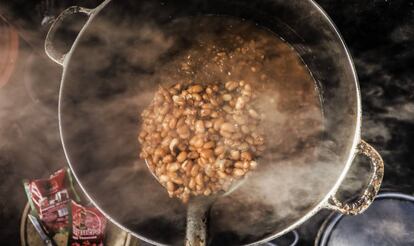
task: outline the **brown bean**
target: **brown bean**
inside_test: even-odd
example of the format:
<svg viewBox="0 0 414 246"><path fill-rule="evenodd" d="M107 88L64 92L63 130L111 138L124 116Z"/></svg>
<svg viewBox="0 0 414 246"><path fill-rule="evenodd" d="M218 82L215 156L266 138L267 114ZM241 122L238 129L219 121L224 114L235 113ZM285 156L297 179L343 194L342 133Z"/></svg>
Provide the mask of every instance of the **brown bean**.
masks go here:
<svg viewBox="0 0 414 246"><path fill-rule="evenodd" d="M214 141L210 141L206 143L204 143L203 148L206 149L210 149L215 147L215 142Z"/></svg>
<svg viewBox="0 0 414 246"><path fill-rule="evenodd" d="M201 93L199 92L203 91L203 87L200 85L194 85L188 88L188 90L189 93Z"/></svg>
<svg viewBox="0 0 414 246"><path fill-rule="evenodd" d="M215 122L213 124L214 130L219 131L223 123L225 122L224 119L220 118L219 118L213 121Z"/></svg>
<svg viewBox="0 0 414 246"><path fill-rule="evenodd" d="M234 163L234 166L237 168L243 168L244 164L242 163L244 162L238 161Z"/></svg>
<svg viewBox="0 0 414 246"><path fill-rule="evenodd" d="M204 196L208 196L212 193L211 189L207 188L204 192L204 194L203 192Z"/></svg>
<svg viewBox="0 0 414 246"><path fill-rule="evenodd" d="M240 155L242 160L248 161L252 160L252 156L250 152L245 151L240 154L242 155Z"/></svg>
<svg viewBox="0 0 414 246"><path fill-rule="evenodd" d="M229 139L232 137L232 133L225 131L220 131L220 135L221 135L226 138Z"/></svg>
<svg viewBox="0 0 414 246"><path fill-rule="evenodd" d="M242 133L247 134L249 134L250 130L249 129L246 125L242 125L241 128Z"/></svg>
<svg viewBox="0 0 414 246"><path fill-rule="evenodd" d="M198 174L200 167L199 165L193 165L192 169L191 170L191 176L193 176L193 177L197 175L198 175Z"/></svg>
<svg viewBox="0 0 414 246"><path fill-rule="evenodd" d="M197 152L193 151L189 153L188 152L187 158L192 159L196 159L200 156L199 155Z"/></svg>
<svg viewBox="0 0 414 246"><path fill-rule="evenodd" d="M238 87L240 85L236 82L234 81L230 81L226 83L225 86L227 90L232 91Z"/></svg>
<svg viewBox="0 0 414 246"><path fill-rule="evenodd" d="M233 115L233 118L238 124L243 125L247 123L247 120L244 116L240 115L235 115L237 114Z"/></svg>
<svg viewBox="0 0 414 246"><path fill-rule="evenodd" d="M201 109L200 114L201 117L206 117L210 115L211 115L212 112L211 109Z"/></svg>
<svg viewBox="0 0 414 246"><path fill-rule="evenodd" d="M173 160L173 156L169 154L170 155L166 155L163 159L163 162L166 163L171 163Z"/></svg>
<svg viewBox="0 0 414 246"><path fill-rule="evenodd" d="M206 93L208 94L212 94L213 92L213 90L209 87L206 88Z"/></svg>
<svg viewBox="0 0 414 246"><path fill-rule="evenodd" d="M172 97L172 101L173 100L175 104L182 106L185 104L185 98L181 96L175 95Z"/></svg>
<svg viewBox="0 0 414 246"><path fill-rule="evenodd" d="M204 124L205 127L208 128L212 128L213 126L213 122L211 121L205 121Z"/></svg>
<svg viewBox="0 0 414 246"><path fill-rule="evenodd" d="M203 138L201 135L197 135L195 136L190 140L190 144L197 148L201 148L202 147L204 143Z"/></svg>
<svg viewBox="0 0 414 246"><path fill-rule="evenodd" d="M175 186L174 183L169 181L168 183L167 181L167 189L168 191L173 192L175 190Z"/></svg>
<svg viewBox="0 0 414 246"><path fill-rule="evenodd" d="M201 186L202 188L204 185L203 175L204 174L200 173L196 176L195 181L196 179L196 184Z"/></svg>
<svg viewBox="0 0 414 246"><path fill-rule="evenodd" d="M196 186L196 182L194 177L190 179L188 186L191 190L194 190Z"/></svg>
<svg viewBox="0 0 414 246"><path fill-rule="evenodd" d="M222 110L229 114L231 114L233 110L230 106L226 105L222 107Z"/></svg>
<svg viewBox="0 0 414 246"><path fill-rule="evenodd" d="M235 128L233 124L226 122L222 124L220 128L221 131L231 132L235 132L236 129Z"/></svg>
<svg viewBox="0 0 414 246"><path fill-rule="evenodd" d="M170 118L172 119L170 120L168 125L170 129L174 129L176 126L177 122L177 118L173 117L174 118Z"/></svg>
<svg viewBox="0 0 414 246"><path fill-rule="evenodd" d="M216 156L223 154L225 151L225 147L222 145L218 146L217 146L214 151L215 155L218 155Z"/></svg>
<svg viewBox="0 0 414 246"><path fill-rule="evenodd" d="M257 162L255 161L251 161L250 164L250 168L252 169L256 169L257 167Z"/></svg>
<svg viewBox="0 0 414 246"><path fill-rule="evenodd" d="M175 152L175 148L176 148L178 144L178 140L179 139L176 138L172 139L169 145L169 146L171 153L174 153Z"/></svg>
<svg viewBox="0 0 414 246"><path fill-rule="evenodd" d="M233 173L235 176L240 177L244 175L245 173L242 169L236 168L233 170Z"/></svg>
<svg viewBox="0 0 414 246"><path fill-rule="evenodd" d="M225 94L222 96L223 100L228 102L228 101L232 100L232 96L229 94Z"/></svg>
<svg viewBox="0 0 414 246"><path fill-rule="evenodd" d="M200 156L205 159L211 159L209 158L213 157L214 154L213 150L209 149L204 149L200 151Z"/></svg>
<svg viewBox="0 0 414 246"><path fill-rule="evenodd" d="M190 196L190 194L186 193L185 192L182 196L182 201L184 204L188 203Z"/></svg>
<svg viewBox="0 0 414 246"><path fill-rule="evenodd" d="M203 133L205 132L205 128L204 123L202 120L197 120L195 123L195 131L198 133Z"/></svg>
<svg viewBox="0 0 414 246"><path fill-rule="evenodd" d="M235 108L239 110L243 109L246 103L246 99L242 97L239 97L236 102L235 104Z"/></svg>
<svg viewBox="0 0 414 246"><path fill-rule="evenodd" d="M194 93L190 95L192 96L192 98L196 101L201 101L202 99L202 98L199 94L195 93Z"/></svg>
<svg viewBox="0 0 414 246"><path fill-rule="evenodd" d="M227 178L227 174L225 172L221 171L217 171L217 173L221 179L223 179Z"/></svg>
<svg viewBox="0 0 414 246"><path fill-rule="evenodd" d="M189 126L184 125L182 126L178 128L177 127L177 132L180 137L181 138L186 139L190 137L190 131L188 127Z"/></svg>
<svg viewBox="0 0 414 246"><path fill-rule="evenodd" d="M165 182L169 181L169 177L166 175L160 175L159 179L161 183L165 183Z"/></svg>
<svg viewBox="0 0 414 246"><path fill-rule="evenodd" d="M248 112L251 117L255 119L260 119L260 115L253 109L249 109Z"/></svg>
<svg viewBox="0 0 414 246"><path fill-rule="evenodd" d="M254 144L257 145L263 145L264 144L264 140L263 137L259 136L258 137L254 139Z"/></svg>
<svg viewBox="0 0 414 246"><path fill-rule="evenodd" d="M210 115L211 118L216 118L220 115L218 113L214 111L214 113L213 111Z"/></svg>
<svg viewBox="0 0 414 246"><path fill-rule="evenodd" d="M240 158L240 152L236 150L232 150L231 152L230 150L230 158L233 160L239 160Z"/></svg>
<svg viewBox="0 0 414 246"><path fill-rule="evenodd" d="M183 151L177 156L177 161L181 163L186 160L187 156L187 152Z"/></svg>

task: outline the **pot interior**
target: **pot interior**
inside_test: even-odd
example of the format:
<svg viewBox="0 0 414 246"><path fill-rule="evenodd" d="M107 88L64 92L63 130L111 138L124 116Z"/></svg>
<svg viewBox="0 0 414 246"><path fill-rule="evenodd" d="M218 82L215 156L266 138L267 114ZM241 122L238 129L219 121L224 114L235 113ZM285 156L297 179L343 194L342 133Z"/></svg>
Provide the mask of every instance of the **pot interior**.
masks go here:
<svg viewBox="0 0 414 246"><path fill-rule="evenodd" d="M89 196L103 211L117 222L140 237L156 243L182 245L185 233L186 207L178 200L169 198L165 191L150 174L144 162L137 157L140 147L136 138L139 128L140 112L146 107L159 84L153 78L166 47L169 23L181 18L214 15L242 18L274 32L293 47L308 67L316 82L324 118L324 130L319 135L317 158L309 158L298 153L274 161L272 168L260 169L251 176L246 183L229 196L220 199L212 207L209 224L209 237L213 245L235 245L253 243L285 232L286 228L310 215L336 185L343 172L347 170L347 161L353 152L352 147L359 133L359 93L351 61L340 38L327 18L312 1L149 1L143 0L126 7L124 2L120 7L116 1L106 1L103 8L86 27L69 57L63 76L60 98L60 120L62 140L69 163L79 182Z"/></svg>

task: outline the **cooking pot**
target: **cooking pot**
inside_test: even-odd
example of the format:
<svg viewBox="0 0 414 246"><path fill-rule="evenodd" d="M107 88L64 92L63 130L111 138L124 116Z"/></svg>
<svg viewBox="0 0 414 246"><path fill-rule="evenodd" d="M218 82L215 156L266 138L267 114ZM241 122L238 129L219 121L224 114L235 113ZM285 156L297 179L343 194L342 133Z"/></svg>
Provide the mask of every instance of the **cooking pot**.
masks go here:
<svg viewBox="0 0 414 246"><path fill-rule="evenodd" d="M343 245L365 246L372 245L412 245L414 242L414 237L412 233L414 229L414 197L406 194L394 192L383 192L377 195L372 205L363 215L355 217L348 217L338 213L334 212L324 221L319 231L315 242L315 246Z"/></svg>
<svg viewBox="0 0 414 246"><path fill-rule="evenodd" d="M139 147L137 136L141 111L147 106L159 84L152 77L157 70L157 63L168 48L169 39L165 34L169 23L180 17L210 15L231 16L251 21L276 33L297 51L313 75L319 91L324 118L324 131L321 135L318 158L314 159L296 154L259 167L235 192L219 199L212 205L208 218L208 241L203 243L214 245L234 245L263 243L294 229L320 210L325 208L352 215L360 213L370 205L378 191L383 177L383 162L379 154L369 145L360 138L361 114L360 95L356 73L349 53L340 35L326 13L312 0L291 1L277 0L229 0L170 0L115 1L107 0L94 9L72 7L66 10L55 20L48 33L45 44L46 52L51 59L63 67L63 71L59 99L59 124L62 143L67 160L78 182L91 201L112 221L142 240L159 245L179 245L184 243L186 228L187 207L177 200L169 198L166 192L151 175L143 160L138 159ZM336 194L349 169L356 154L366 155L370 160L372 174L365 190L354 203L345 203L337 199ZM54 47L55 33L60 30L65 19L73 14L86 16L87 20L68 52L60 52Z"/></svg>

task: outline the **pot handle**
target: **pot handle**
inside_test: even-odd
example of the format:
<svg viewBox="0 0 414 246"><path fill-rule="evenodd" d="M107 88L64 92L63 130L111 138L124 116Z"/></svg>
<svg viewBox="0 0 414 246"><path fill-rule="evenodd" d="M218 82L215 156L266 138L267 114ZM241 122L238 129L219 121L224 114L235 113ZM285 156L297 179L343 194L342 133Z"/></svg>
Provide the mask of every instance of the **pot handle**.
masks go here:
<svg viewBox="0 0 414 246"><path fill-rule="evenodd" d="M45 41L45 51L48 57L52 60L58 64L62 66L64 65L64 60L67 53L60 52L56 50L53 44L53 40L56 32L62 23L65 18L72 15L77 13L81 13L86 15L89 17L92 13L93 10L77 6L73 6L64 10L55 20L52 24L47 34Z"/></svg>
<svg viewBox="0 0 414 246"><path fill-rule="evenodd" d="M340 201L336 198L336 194L333 194L329 199L326 208L337 211L343 214L348 215L355 215L359 214L363 212L370 206L378 192L380 188L382 181L384 173L384 163L381 157L377 151L373 147L364 141L362 139L357 148L359 154L366 155L370 160L372 175L366 189L358 200L352 203L345 203Z"/></svg>

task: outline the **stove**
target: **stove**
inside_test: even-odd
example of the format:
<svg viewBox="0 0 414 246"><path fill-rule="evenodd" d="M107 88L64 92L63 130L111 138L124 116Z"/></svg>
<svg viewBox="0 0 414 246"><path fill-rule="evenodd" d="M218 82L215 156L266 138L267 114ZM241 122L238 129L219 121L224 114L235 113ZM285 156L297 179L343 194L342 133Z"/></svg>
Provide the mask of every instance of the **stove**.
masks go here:
<svg viewBox="0 0 414 246"><path fill-rule="evenodd" d="M0 2L0 171L1 184L0 217L1 224L0 239L3 245L19 245L19 217L24 208L26 200L21 180L45 177L66 164L59 137L57 117L57 98L59 87L61 68L48 59L44 53L43 46L44 39L51 22L62 10L71 5L90 7L96 6L102 1L96 0L81 1L71 0L39 0L33 1L12 0ZM414 60L414 2L407 0L339 1L319 0L318 3L327 11L342 34L353 56L361 88L363 112L362 129L362 138L373 145L381 154L385 163L385 174L382 189L414 195L414 150L414 71L412 67ZM319 229L331 211L322 211L297 229L299 237L298 245L313 245ZM363 159L354 166L347 180L356 187L345 187L348 192L351 188L357 190L363 186L359 165L364 165Z"/></svg>

